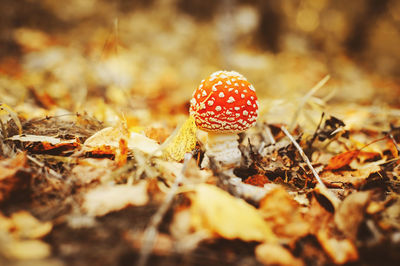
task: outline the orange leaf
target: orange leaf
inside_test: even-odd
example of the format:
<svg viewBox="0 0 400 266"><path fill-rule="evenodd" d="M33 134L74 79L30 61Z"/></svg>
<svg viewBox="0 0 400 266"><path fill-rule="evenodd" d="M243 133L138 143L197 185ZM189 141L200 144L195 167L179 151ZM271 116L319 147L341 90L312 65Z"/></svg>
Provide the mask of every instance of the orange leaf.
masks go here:
<svg viewBox="0 0 400 266"><path fill-rule="evenodd" d="M359 154L360 152L360 150L354 150L352 151L348 151L337 155L331 158L328 165L325 168L325 170L334 170L339 169L350 164Z"/></svg>

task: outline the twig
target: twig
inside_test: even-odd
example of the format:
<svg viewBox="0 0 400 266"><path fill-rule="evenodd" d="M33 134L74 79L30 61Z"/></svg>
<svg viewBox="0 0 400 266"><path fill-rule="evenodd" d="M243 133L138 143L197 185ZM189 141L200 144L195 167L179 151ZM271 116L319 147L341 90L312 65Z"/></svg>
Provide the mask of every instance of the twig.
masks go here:
<svg viewBox="0 0 400 266"><path fill-rule="evenodd" d="M294 127L298 117L300 113L304 106L312 95L313 95L322 87L323 87L330 78L330 75L326 75L323 79L316 84L302 99L293 117L289 127L292 130Z"/></svg>
<svg viewBox="0 0 400 266"><path fill-rule="evenodd" d="M313 167L310 161L300 146L293 137L284 126L281 126L281 129L285 134L291 141L295 146L299 152L301 156L311 170L314 176L321 186L325 189L327 189L325 185L314 168Z"/></svg>
<svg viewBox="0 0 400 266"><path fill-rule="evenodd" d="M144 266L146 265L153 248L157 235L157 229L170 206L179 188L179 184L183 181L185 172L189 161L192 157L192 153L186 153L185 156L183 166L181 172L178 173L173 184L166 197L164 201L160 207L151 219L149 226L146 229L144 233L143 244L141 249L140 254L139 260L137 266Z"/></svg>
<svg viewBox="0 0 400 266"><path fill-rule="evenodd" d="M338 197L331 192L325 185L314 168L313 167L310 161L300 146L293 137L284 126L281 126L281 129L285 134L292 142L295 146L299 152L301 156L311 170L314 176L318 182L319 184L319 189L318 186L315 188L318 189L322 192L324 192L326 196L330 196L328 198L332 204L335 209L339 206L340 201Z"/></svg>

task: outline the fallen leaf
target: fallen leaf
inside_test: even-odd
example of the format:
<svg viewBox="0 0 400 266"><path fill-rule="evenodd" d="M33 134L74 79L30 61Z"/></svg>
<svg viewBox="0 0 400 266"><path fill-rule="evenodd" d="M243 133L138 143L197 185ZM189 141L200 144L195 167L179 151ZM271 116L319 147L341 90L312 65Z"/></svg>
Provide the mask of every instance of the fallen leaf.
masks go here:
<svg viewBox="0 0 400 266"><path fill-rule="evenodd" d="M0 252L6 257L10 259L26 260L31 259L42 259L48 257L51 253L51 246L39 239L50 233L53 227L51 222L41 222L29 213L25 211L19 211L11 215L11 217L6 217L0 214ZM3 243L4 240L7 243Z"/></svg>
<svg viewBox="0 0 400 266"><path fill-rule="evenodd" d="M51 253L51 249L50 245L40 240L30 240L16 241L14 240L9 242L5 248L0 250L4 256L10 259L27 260L33 260L42 259L48 257Z"/></svg>
<svg viewBox="0 0 400 266"><path fill-rule="evenodd" d="M119 149L124 149L124 145L121 146L121 139L125 139L127 142L127 148L131 150L138 150L146 154L157 155L157 150L160 148L157 142L141 134L134 132L129 133L129 132L120 126L115 127L108 127L101 130L97 132L86 140L84 144L84 152L99 155L116 155Z"/></svg>
<svg viewBox="0 0 400 266"><path fill-rule="evenodd" d="M9 138L7 140L19 141L23 143L25 148L30 151L36 153L42 153L55 152L59 153L76 149L81 145L78 139L63 140L59 138L49 136L33 135L16 135Z"/></svg>
<svg viewBox="0 0 400 266"><path fill-rule="evenodd" d="M355 192L345 198L337 210L334 215L334 221L337 227L344 233L346 237L355 241L358 230L359 224L366 218L364 217L366 210L366 208L370 198L370 192Z"/></svg>
<svg viewBox="0 0 400 266"><path fill-rule="evenodd" d="M30 181L31 175L24 170L26 166L27 159L25 153L19 153L13 158L8 159L0 160L0 202L6 199L10 196L12 192L17 191L23 191L30 186Z"/></svg>
<svg viewBox="0 0 400 266"><path fill-rule="evenodd" d="M196 131L197 129L194 118L191 115L178 130L169 137L166 141L166 145L163 150L163 155L167 158L177 161L183 160L185 153L193 151L196 145Z"/></svg>
<svg viewBox="0 0 400 266"><path fill-rule="evenodd" d="M342 168L348 165L359 155L360 151L358 150L354 150L350 151L347 151L343 153L337 155L331 158L328 165L323 169L325 170L334 170Z"/></svg>
<svg viewBox="0 0 400 266"><path fill-rule="evenodd" d="M107 213L120 210L128 206L142 206L146 204L149 200L147 192L147 181L142 181L133 186L131 185L125 185L103 186L98 187L88 192L85 196L83 207L86 211L89 216L102 216L107 214Z"/></svg>
<svg viewBox="0 0 400 266"><path fill-rule="evenodd" d="M390 229L400 230L400 197L396 196L393 200L393 203L384 210L381 215L382 215L382 219L378 223L381 228L385 230L392 230Z"/></svg>
<svg viewBox="0 0 400 266"><path fill-rule="evenodd" d="M25 239L34 239L41 238L48 234L52 229L52 222L42 222L37 219L29 213L25 211L18 211L20 212L13 213L10 219L11 219L13 226L12 230L12 234L17 236L18 238Z"/></svg>
<svg viewBox="0 0 400 266"><path fill-rule="evenodd" d="M281 238L285 238L296 239L309 233L310 227L308 223L304 219L303 215L300 211L300 205L288 194L284 188L278 187L267 194L260 202L259 210L265 221L267 221L275 234Z"/></svg>
<svg viewBox="0 0 400 266"><path fill-rule="evenodd" d="M328 187L339 188L343 187L343 185L351 185L355 188L359 188L366 180L371 174L378 172L381 170L380 166L375 162L370 162L372 163L365 164L359 167L353 171L334 171L336 172L329 171L325 171L320 174L320 176L323 181Z"/></svg>
<svg viewBox="0 0 400 266"><path fill-rule="evenodd" d="M240 239L244 241L276 241L276 237L258 212L256 208L250 205L243 200L232 196L227 192L213 185L201 184L196 186L195 191L190 197L192 202L191 209L192 226L197 230L206 230L212 233L227 239Z"/></svg>
<svg viewBox="0 0 400 266"><path fill-rule="evenodd" d="M335 264L343 264L358 260L358 252L353 242L348 239L338 239L333 236L329 235L327 230L320 230L317 235L318 240L326 252Z"/></svg>
<svg viewBox="0 0 400 266"><path fill-rule="evenodd" d="M109 159L91 158L79 159L79 164L75 166L72 170L73 176L77 178L80 182L84 184L88 184L96 181L100 181L103 179L107 179L115 168L115 162Z"/></svg>
<svg viewBox="0 0 400 266"><path fill-rule="evenodd" d="M265 243L258 245L255 249L255 254L258 260L265 265L278 265L299 266L304 264L301 260L293 256L289 251L278 244Z"/></svg>
<svg viewBox="0 0 400 266"><path fill-rule="evenodd" d="M10 119L14 121L14 122L17 126L20 134L22 133L22 128L21 123L16 112L10 107L6 104L4 103L0 103L0 123L2 124L6 124Z"/></svg>

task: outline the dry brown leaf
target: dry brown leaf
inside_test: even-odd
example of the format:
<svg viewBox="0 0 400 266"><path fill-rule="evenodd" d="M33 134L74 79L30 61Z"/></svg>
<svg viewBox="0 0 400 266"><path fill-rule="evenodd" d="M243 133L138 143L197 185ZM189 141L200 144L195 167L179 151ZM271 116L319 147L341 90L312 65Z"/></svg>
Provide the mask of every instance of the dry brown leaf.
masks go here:
<svg viewBox="0 0 400 266"><path fill-rule="evenodd" d="M19 141L23 143L25 148L30 151L36 153L50 152L54 152L61 153L61 152L73 150L81 146L78 139L64 140L57 138L49 136L31 135L16 135L7 139L15 141Z"/></svg>
<svg viewBox="0 0 400 266"><path fill-rule="evenodd" d="M309 233L310 227L304 218L300 211L300 205L286 192L284 188L279 187L268 193L260 202L259 210L261 214L271 227L275 234L282 238L289 238L294 240Z"/></svg>
<svg viewBox="0 0 400 266"><path fill-rule="evenodd" d="M109 159L86 158L79 160L79 164L75 166L72 170L72 172L76 178L80 180L84 184L89 184L89 183L103 179L106 180L110 175L115 167L115 162Z"/></svg>
<svg viewBox="0 0 400 266"><path fill-rule="evenodd" d="M345 166L349 165L359 154L361 152L358 150L353 150L351 151L347 151L343 153L337 155L331 158L328 165L323 169L327 170L334 170L342 168Z"/></svg>
<svg viewBox="0 0 400 266"><path fill-rule="evenodd" d="M13 191L20 190L22 191L29 187L30 183L30 175L24 172L20 172L26 167L27 158L25 153L19 153L13 158L8 159L0 160L0 202L8 198Z"/></svg>
<svg viewBox="0 0 400 266"><path fill-rule="evenodd" d="M328 230L320 230L317 235L318 240L326 252L335 264L343 264L358 260L358 252L353 242L348 239L338 239L333 236L329 235Z"/></svg>
<svg viewBox="0 0 400 266"><path fill-rule="evenodd" d="M355 240L358 230L359 225L365 218L366 207L369 201L371 194L368 192L355 192L345 198L337 210L334 215L334 221L336 225L345 235L347 237L352 240Z"/></svg>
<svg viewBox="0 0 400 266"><path fill-rule="evenodd" d="M277 239L274 234L258 212L257 209L247 203L243 200L232 196L227 192L213 185L200 184L196 186L195 191L191 196L192 206L190 207L191 213L192 224L195 230L205 230L227 239L240 239L244 241L265 241L273 242Z"/></svg>
<svg viewBox="0 0 400 266"><path fill-rule="evenodd" d="M372 173L375 173L381 170L380 166L375 162L370 162L372 163L365 164L359 167L354 171L334 171L336 172L329 171L325 171L320 174L320 176L324 183L329 187L341 187L345 184L351 184L353 187L358 188L361 186Z"/></svg>
<svg viewBox="0 0 400 266"><path fill-rule="evenodd" d="M147 181L142 181L133 186L129 185L101 186L96 188L88 192L85 196L83 207L86 211L88 215L93 216L102 216L107 214L107 213L120 210L128 206L142 206L148 203L149 199L147 192Z"/></svg>
<svg viewBox="0 0 400 266"><path fill-rule="evenodd" d="M296 266L300 266L305 264L299 259L294 257L289 251L278 244L264 243L257 246L255 250L255 254L258 260L265 265L279 265Z"/></svg>
<svg viewBox="0 0 400 266"><path fill-rule="evenodd" d="M400 230L400 197L396 196L393 200L393 203L385 209L382 213L382 218L379 222L379 225L382 229L387 230L395 229L396 230Z"/></svg>

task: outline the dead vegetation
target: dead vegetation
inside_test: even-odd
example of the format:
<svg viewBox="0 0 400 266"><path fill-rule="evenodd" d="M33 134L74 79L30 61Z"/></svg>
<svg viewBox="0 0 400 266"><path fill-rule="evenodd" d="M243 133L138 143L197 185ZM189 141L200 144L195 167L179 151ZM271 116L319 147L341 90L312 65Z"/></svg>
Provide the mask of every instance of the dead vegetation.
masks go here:
<svg viewBox="0 0 400 266"><path fill-rule="evenodd" d="M8 27L0 26L0 45L14 48L0 60L0 265L316 265L335 264L396 265L400 259L400 171L399 162L400 134L399 87L397 77L399 53L393 47L400 36L397 29L399 4L395 1L385 1L387 9L373 11L374 1L363 1L351 11L337 5L340 1L295 1L298 5L283 3L277 4L249 3L245 1L221 1L221 7L205 15L202 10L209 1L138 1L131 5L124 1L75 1L67 8L46 1L11 3L8 8L18 10L26 5L46 15L41 19L35 14L27 15L27 24L16 26L5 17ZM210 157L206 167L201 167L205 157L204 135L198 134L193 117L189 117L189 98L202 79L214 71L228 68L242 72L256 89L259 101L259 115L256 126L239 135L240 163L234 167L224 165ZM349 34L362 28L380 40L368 39L362 45ZM379 27L360 23L360 16L372 16ZM40 22L36 28L28 24L29 16ZM356 47L361 47L355 59L348 56ZM266 22L275 22L280 32L275 32ZM369 62L372 55L378 61L375 70ZM50 26L41 21L47 17L55 23Z"/></svg>

